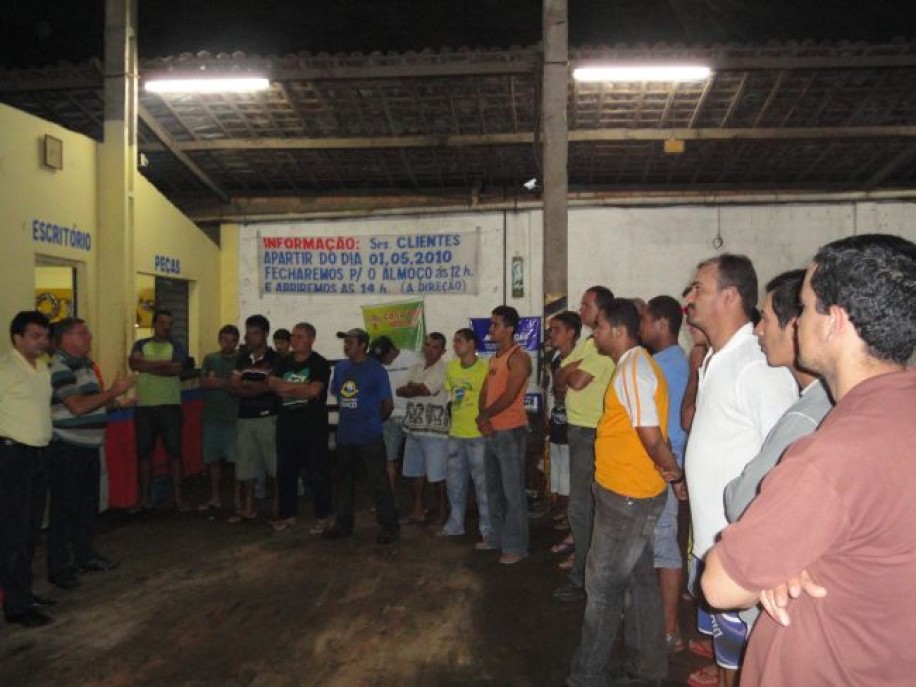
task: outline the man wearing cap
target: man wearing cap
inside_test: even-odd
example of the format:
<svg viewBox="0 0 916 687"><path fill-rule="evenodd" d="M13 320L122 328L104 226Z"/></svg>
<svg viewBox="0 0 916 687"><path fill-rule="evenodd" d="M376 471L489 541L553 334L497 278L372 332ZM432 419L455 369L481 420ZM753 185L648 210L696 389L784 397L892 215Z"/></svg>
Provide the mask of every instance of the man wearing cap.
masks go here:
<svg viewBox="0 0 916 687"><path fill-rule="evenodd" d="M391 486L386 473L386 454L382 423L391 414L393 403L388 375L380 363L368 355L369 337L366 330L356 328L336 334L343 340L343 348L346 359L336 364L330 392L337 397L339 409L336 449L339 478L338 505L335 526L324 533L324 538L333 539L349 536L352 532L354 524L355 483L358 466L362 463L373 493L377 520L381 529L376 542L383 545L394 542L399 536L398 515Z"/></svg>

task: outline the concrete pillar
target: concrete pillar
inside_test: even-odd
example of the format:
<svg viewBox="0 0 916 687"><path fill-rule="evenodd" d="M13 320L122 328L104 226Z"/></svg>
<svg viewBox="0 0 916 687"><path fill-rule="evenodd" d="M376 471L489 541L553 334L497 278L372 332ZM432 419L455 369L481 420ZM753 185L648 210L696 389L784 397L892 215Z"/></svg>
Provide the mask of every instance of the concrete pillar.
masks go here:
<svg viewBox="0 0 916 687"><path fill-rule="evenodd" d="M238 274L239 276L239 235L242 228L236 224L221 224L220 229L220 327L224 324L240 324ZM246 313L247 316L254 313Z"/></svg>
<svg viewBox="0 0 916 687"><path fill-rule="evenodd" d="M542 100L542 130L544 241L544 294L545 316L554 312L566 296L568 287L567 241L568 227L568 149L567 98L569 71L568 64L568 0L543 0L543 44L544 58Z"/></svg>
<svg viewBox="0 0 916 687"><path fill-rule="evenodd" d="M98 181L98 248L96 276L97 312L99 316L95 322L94 355L107 379L125 369L127 356L134 339L136 308L134 253L134 188L137 171L137 100L138 78L136 36L137 0L106 0L104 76L104 140L99 148Z"/></svg>

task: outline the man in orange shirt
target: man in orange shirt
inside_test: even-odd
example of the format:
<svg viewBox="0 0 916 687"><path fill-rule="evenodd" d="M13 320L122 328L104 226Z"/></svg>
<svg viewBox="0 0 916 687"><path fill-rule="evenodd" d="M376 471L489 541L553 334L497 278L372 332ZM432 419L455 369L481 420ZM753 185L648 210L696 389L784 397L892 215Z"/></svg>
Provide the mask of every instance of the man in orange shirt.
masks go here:
<svg viewBox="0 0 916 687"><path fill-rule="evenodd" d="M595 519L585 578L587 598L580 643L574 656L567 683L570 687L606 685L609 654L615 639L628 590L632 599L625 622L627 661L615 671L614 684L661 685L667 676L667 653L662 606L654 568L653 531L667 500L666 479L683 490L683 475L667 442L668 390L664 375L647 350L638 345L640 317L634 302L617 298L600 309L594 336L598 350L611 356L617 367L606 392L604 410L596 432Z"/></svg>
<svg viewBox="0 0 916 687"><path fill-rule="evenodd" d="M498 561L505 565L515 564L527 557L529 537L525 483L525 468L527 416L524 406L524 392L531 370L531 359L514 340L520 317L513 307L502 305L492 311L489 336L498 347L496 354L490 359L488 375L480 392L479 413L476 422L481 434L486 437L485 460L486 481L492 528L486 539L475 546L478 550L500 549L502 553Z"/></svg>

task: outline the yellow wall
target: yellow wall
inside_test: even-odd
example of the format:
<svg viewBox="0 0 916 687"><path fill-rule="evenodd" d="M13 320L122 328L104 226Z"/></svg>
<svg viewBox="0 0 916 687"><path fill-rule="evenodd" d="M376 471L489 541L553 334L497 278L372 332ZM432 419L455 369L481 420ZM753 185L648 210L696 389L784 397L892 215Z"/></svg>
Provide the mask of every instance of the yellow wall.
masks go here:
<svg viewBox="0 0 916 687"><path fill-rule="evenodd" d="M78 314L88 322L96 337L119 336L126 323L135 321L135 309L128 309L119 317L98 317L99 292L107 287L105 277L96 270L97 252L99 144L85 137L0 104L0 236L3 242L0 252L0 324L6 332L10 320L17 311L34 308L35 264L44 257L77 263L79 279ZM220 248L164 198L147 180L139 175L135 182L134 203L135 228L134 253L136 272L190 280L190 351L199 361L202 354L215 349L216 333L221 323ZM90 251L33 241L33 221L43 221L90 234ZM63 170L53 171L42 166L42 142L47 133L63 141ZM155 264L157 254L180 262L178 274L168 272L168 264ZM0 350L9 349L8 335L0 334ZM103 370L108 376L116 370Z"/></svg>
<svg viewBox="0 0 916 687"><path fill-rule="evenodd" d="M8 322L17 311L34 308L35 271L36 257L44 256L78 263L81 282L94 272L96 229L96 143L85 137L0 104L0 236L2 240L0 251L0 325L4 329L0 341L0 350L9 349ZM33 224L36 220L88 233L90 238L90 251L33 240ZM43 166L42 146L45 134L63 140L63 170L56 171ZM83 288L78 297L79 316L91 321L94 313L94 288Z"/></svg>
<svg viewBox="0 0 916 687"><path fill-rule="evenodd" d="M134 265L137 273L154 275L190 281L189 302L190 325L189 340L190 353L200 362L203 355L216 349L217 332L221 325L220 248L192 222L173 206L144 177L137 177L135 192L135 210ZM167 259L157 264L156 256Z"/></svg>

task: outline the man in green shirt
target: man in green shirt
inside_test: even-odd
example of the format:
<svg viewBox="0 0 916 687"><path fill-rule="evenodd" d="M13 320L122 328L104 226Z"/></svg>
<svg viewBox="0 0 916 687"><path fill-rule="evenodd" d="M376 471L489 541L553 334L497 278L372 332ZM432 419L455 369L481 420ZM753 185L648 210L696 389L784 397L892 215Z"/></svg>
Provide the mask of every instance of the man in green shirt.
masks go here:
<svg viewBox="0 0 916 687"><path fill-rule="evenodd" d="M200 506L198 510L205 511L221 507L220 489L221 469L221 459L234 466L236 461L238 397L231 393L231 377L237 361L240 332L236 326L228 324L220 329L218 336L220 350L205 356L202 362L200 384L203 391L202 434L203 458L210 474L211 492L209 500ZM235 482L235 509L240 509L240 496L237 482Z"/></svg>
<svg viewBox="0 0 916 687"><path fill-rule="evenodd" d="M151 506L151 485L152 457L157 438L161 437L170 463L175 507L180 511L187 511L188 507L183 500L181 491L182 473L181 457L182 439L182 421L180 375L189 363L188 353L181 344L170 339L173 317L168 310L157 310L153 317L153 337L139 340L135 343L128 361L130 369L139 373L137 384L138 405L135 411L135 426L138 458L140 465L140 506L146 508Z"/></svg>

